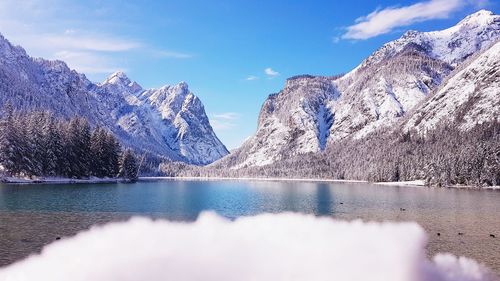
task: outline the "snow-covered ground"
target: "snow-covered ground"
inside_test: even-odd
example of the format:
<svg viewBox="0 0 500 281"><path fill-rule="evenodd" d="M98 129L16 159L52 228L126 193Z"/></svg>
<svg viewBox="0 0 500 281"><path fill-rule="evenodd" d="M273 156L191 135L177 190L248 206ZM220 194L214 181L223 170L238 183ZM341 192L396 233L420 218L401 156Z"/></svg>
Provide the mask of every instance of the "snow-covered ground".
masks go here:
<svg viewBox="0 0 500 281"><path fill-rule="evenodd" d="M339 280L402 281L406 280L449 281L491 281L498 280L490 270L474 260L443 253L428 258L426 247L429 238L424 229L415 223L385 223L355 221L349 222L292 213L270 214L239 218L233 221L222 218L213 213L203 213L192 223L135 218L127 222L115 223L99 226L70 238L64 238L45 247L42 252L0 270L0 280L75 280L118 280L182 280L186 281L197 280L271 280L275 281L294 280Z"/></svg>
<svg viewBox="0 0 500 281"><path fill-rule="evenodd" d="M423 180L415 180L413 181L406 181L388 182L378 182L374 184L382 185L399 186L426 186L425 181Z"/></svg>
<svg viewBox="0 0 500 281"><path fill-rule="evenodd" d="M147 181L170 180L176 180L211 181L217 181L221 180L226 181L278 181L308 182L331 182L354 183L367 183L367 181L353 180L346 180L328 179L306 178L278 178L274 177L270 178L260 177L174 177L160 176L158 177L139 177L139 181Z"/></svg>
<svg viewBox="0 0 500 281"><path fill-rule="evenodd" d="M121 178L101 178L91 177L87 179L77 179L58 177L46 177L34 178L30 179L30 178L6 177L0 177L0 182L4 183L27 184L58 184L81 183L115 183L125 181Z"/></svg>
<svg viewBox="0 0 500 281"><path fill-rule="evenodd" d="M193 177L179 177L159 176L154 177L139 177L139 181L150 181L173 180L186 181L184 180L195 181L273 181L296 182L321 182L344 183L371 183L384 186L397 186L420 187L430 187L425 182L425 180L401 181L397 182L372 182L360 180L349 180L331 179L309 178L288 178L268 177L270 178L262 177ZM446 188L471 189L479 189L475 186L457 185L451 185ZM484 186L480 189L491 190L500 190L500 186Z"/></svg>
<svg viewBox="0 0 500 281"><path fill-rule="evenodd" d="M195 181L273 181L296 182L321 182L344 183L370 183L369 181L357 180L324 179L314 178L283 178L273 177L269 178L261 177L178 177L158 176L154 177L149 176L145 177L139 177L139 181L152 181L173 180L186 181L184 180ZM86 179L77 179L57 177L47 177L28 179L30 178L6 177L0 177L0 183L27 184L70 184L93 183L114 183L125 182L125 180L121 178L99 178L93 177ZM424 180L415 180L413 181L385 182L376 182L373 184L391 186L427 187ZM458 185L452 185L448 188L469 189L478 189L474 186ZM500 186L485 186L481 189L490 190L500 190Z"/></svg>

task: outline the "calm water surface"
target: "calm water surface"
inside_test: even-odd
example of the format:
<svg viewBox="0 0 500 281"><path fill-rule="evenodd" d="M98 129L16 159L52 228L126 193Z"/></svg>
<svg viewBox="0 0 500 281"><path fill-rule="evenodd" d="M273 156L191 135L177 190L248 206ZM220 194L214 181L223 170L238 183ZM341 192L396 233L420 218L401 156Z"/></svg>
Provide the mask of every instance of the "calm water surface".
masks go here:
<svg viewBox="0 0 500 281"><path fill-rule="evenodd" d="M383 221L418 221L427 231L431 240L428 247L430 256L437 252L448 252L473 258L485 264L500 274L500 192L446 189L381 186L362 183L276 182L264 181L167 181L127 184L32 185L0 185L0 266L9 264L39 250L57 237L69 236L96 224L124 220L136 215L185 221L195 220L201 211L211 210L229 218L234 218L262 213L298 212L349 220L356 219ZM491 233L497 238L490 237Z"/></svg>

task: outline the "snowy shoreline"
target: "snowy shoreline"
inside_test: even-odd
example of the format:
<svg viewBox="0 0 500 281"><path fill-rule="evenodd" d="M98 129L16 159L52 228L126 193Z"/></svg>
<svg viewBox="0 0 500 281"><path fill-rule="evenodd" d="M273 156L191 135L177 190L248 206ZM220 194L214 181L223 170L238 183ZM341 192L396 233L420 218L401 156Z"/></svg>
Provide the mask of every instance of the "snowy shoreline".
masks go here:
<svg viewBox="0 0 500 281"><path fill-rule="evenodd" d="M232 177L180 177L158 176L146 176L144 177L139 177L138 181L142 182L170 180L177 180L181 181L185 180L200 181L264 181L305 182L320 182L343 183L368 183L385 186L428 187L436 187L426 185L424 180L405 181L395 182L372 182L360 180L319 179L317 178L280 178L242 177L238 178ZM86 179L76 179L56 177L38 178L33 179L10 177L0 177L0 183L9 184L86 184L109 183L118 183L129 182L122 178L99 178L93 177ZM480 187L461 185L453 185L444 187L445 188L483 190L491 190L500 191L500 186L490 186Z"/></svg>
<svg viewBox="0 0 500 281"><path fill-rule="evenodd" d="M55 177L39 178L31 179L25 178L5 177L0 178L0 183L15 184L74 184L97 183L113 183L126 182L126 180L119 178L99 178L93 177L86 179L79 179L65 178Z"/></svg>
<svg viewBox="0 0 500 281"><path fill-rule="evenodd" d="M356 180L344 180L328 179L306 178L277 178L243 177L193 177L177 177L161 176L156 177L139 177L139 181L151 181L172 180L176 180L211 181L217 181L221 180L226 181L281 181L304 182L329 182L352 183L369 183L368 181Z"/></svg>
<svg viewBox="0 0 500 281"><path fill-rule="evenodd" d="M430 186L426 185L424 180L405 181L393 182L373 182L361 180L350 180L328 179L306 178L271 178L249 177L242 177L238 178L234 177L181 177L156 176L158 177L139 177L139 181L151 181L174 180L213 181L272 181L305 182L322 182L345 183L368 183L385 186L427 187L434 188L438 186ZM453 185L444 187L445 188L463 189L486 190L500 190L500 186L489 186L481 187L461 185Z"/></svg>

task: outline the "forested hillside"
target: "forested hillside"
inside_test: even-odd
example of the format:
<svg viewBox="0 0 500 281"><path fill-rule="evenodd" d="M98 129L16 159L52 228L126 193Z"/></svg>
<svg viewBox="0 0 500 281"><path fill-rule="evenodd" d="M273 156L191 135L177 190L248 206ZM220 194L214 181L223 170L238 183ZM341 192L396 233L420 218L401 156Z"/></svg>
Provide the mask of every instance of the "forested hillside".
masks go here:
<svg viewBox="0 0 500 281"><path fill-rule="evenodd" d="M163 164L162 169L167 176L194 176L253 177L312 178L332 179L363 180L379 182L394 181L425 180L427 184L437 186L464 185L477 186L500 185L500 122L491 122L479 125L468 131L463 131L453 125L444 125L423 136L415 131L402 133L386 130L376 132L361 140L347 140L336 143L320 153L308 153L269 165L256 167L254 166L237 169L228 169L218 163L205 167L190 166L182 163Z"/></svg>
<svg viewBox="0 0 500 281"><path fill-rule="evenodd" d="M85 118L75 117L68 120L58 119L50 111L32 111L28 112L16 111L8 105L0 121L0 164L3 175L18 177L49 177L84 178L92 177L105 178L114 178L125 172L122 159L122 148L116 137L109 131L100 127L92 129L89 123ZM129 157L131 152L127 150L124 156ZM138 166L126 168L137 170Z"/></svg>
<svg viewBox="0 0 500 281"><path fill-rule="evenodd" d="M187 84L183 82L171 86L166 85L156 89L144 89L137 83L131 80L122 72L118 71L112 74L102 83L95 83L87 79L85 75L72 70L62 61L54 61L30 57L22 47L13 45L0 34L0 109L9 103L14 109L28 112L38 110L49 111L59 118L83 117L94 127L99 126L111 131L122 144L132 148L139 154L147 154L147 165L157 170L159 162L167 160L186 162L199 165L210 163L226 155L228 152L213 131L201 100L191 92Z"/></svg>

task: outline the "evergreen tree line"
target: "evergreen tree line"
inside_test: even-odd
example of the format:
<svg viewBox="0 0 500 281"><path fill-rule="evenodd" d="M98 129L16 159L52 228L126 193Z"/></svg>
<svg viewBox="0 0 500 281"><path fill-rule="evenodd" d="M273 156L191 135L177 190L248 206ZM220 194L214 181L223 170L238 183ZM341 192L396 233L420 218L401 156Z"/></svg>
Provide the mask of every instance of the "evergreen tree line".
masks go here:
<svg viewBox="0 0 500 281"><path fill-rule="evenodd" d="M361 140L348 139L329 145L325 151L318 153L313 153L292 157L270 165L259 167L250 167L238 169L228 169L223 161L204 167L191 166L180 163L165 163L160 167L164 173L170 176L194 176L255 177L316 178L363 180L378 182L420 180L425 180L428 185L439 186L452 186L456 185L483 186L500 185L500 122L494 121L489 123L481 124L470 130L464 132L455 125L444 125L424 135L413 131L403 133L387 130L374 133Z"/></svg>
<svg viewBox="0 0 500 281"><path fill-rule="evenodd" d="M26 112L16 111L8 106L0 119L0 164L6 174L19 177L48 177L87 178L91 176L101 178L107 177L113 178L118 176L133 180L137 178L138 162L133 152L128 149L122 152L121 145L113 134L104 128L98 127L92 129L89 123L85 118L75 117L68 120L57 119L53 114L47 111L38 111Z"/></svg>

